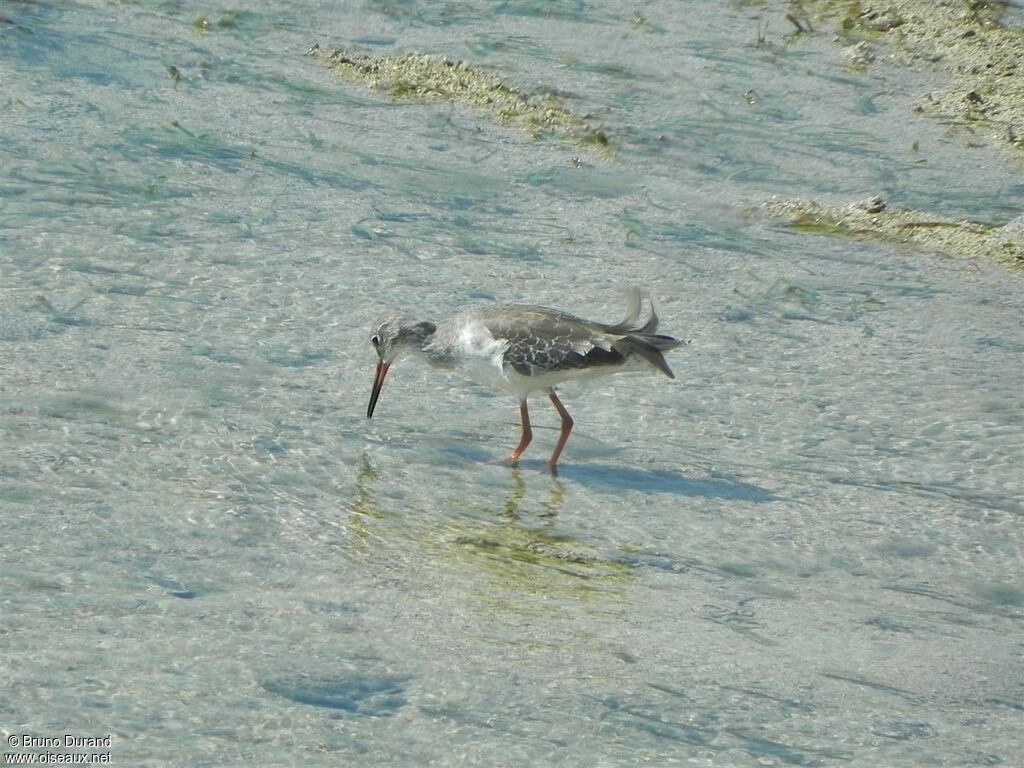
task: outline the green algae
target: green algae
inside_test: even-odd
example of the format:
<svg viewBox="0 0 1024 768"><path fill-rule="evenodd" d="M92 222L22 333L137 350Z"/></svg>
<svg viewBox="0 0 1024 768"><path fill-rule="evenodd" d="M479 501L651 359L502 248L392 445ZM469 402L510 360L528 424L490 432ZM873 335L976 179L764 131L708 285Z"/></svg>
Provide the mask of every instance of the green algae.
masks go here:
<svg viewBox="0 0 1024 768"><path fill-rule="evenodd" d="M221 15L219 19L213 20L205 14L200 14L195 17L192 23L193 31L198 35L203 36L216 29L232 29L238 26L238 14L234 12L228 11Z"/></svg>
<svg viewBox="0 0 1024 768"><path fill-rule="evenodd" d="M763 205L771 215L785 219L793 229L804 233L861 237L884 242L907 245L954 257L986 260L1024 275L1024 230L949 218L931 213L909 210L890 210L879 197L867 201L846 206L834 206L807 200L772 200Z"/></svg>
<svg viewBox="0 0 1024 768"><path fill-rule="evenodd" d="M339 49L329 50L314 45L308 52L347 80L363 84L376 90L385 91L396 101L446 101L467 106L505 125L512 125L528 131L533 137L554 136L577 146L590 148L599 154L607 156L613 152L613 143L606 130L591 123L586 116L576 114L565 106L562 99L550 93L530 94L507 83L492 71L466 62L429 54L411 53L389 56L372 56Z"/></svg>

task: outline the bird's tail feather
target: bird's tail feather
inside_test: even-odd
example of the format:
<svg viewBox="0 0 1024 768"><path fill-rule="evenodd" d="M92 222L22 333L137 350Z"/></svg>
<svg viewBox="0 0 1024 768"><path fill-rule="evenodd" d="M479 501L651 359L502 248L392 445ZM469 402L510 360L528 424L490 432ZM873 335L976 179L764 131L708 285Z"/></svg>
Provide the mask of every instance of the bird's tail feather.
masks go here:
<svg viewBox="0 0 1024 768"><path fill-rule="evenodd" d="M642 309L642 295L639 286L632 286L629 292L629 296L626 317L618 324L604 326L605 330L610 333L626 333L636 329L636 324L638 323Z"/></svg>
<svg viewBox="0 0 1024 768"><path fill-rule="evenodd" d="M613 325L605 325L601 326L606 332L614 334L643 333L651 333L656 330L659 321L657 316L656 307L653 295L648 291L642 291L638 285L630 288L626 317L620 322ZM651 304L651 313L649 319L642 325L638 325L643 307L643 299L645 294Z"/></svg>
<svg viewBox="0 0 1024 768"><path fill-rule="evenodd" d="M659 324L656 305L653 294L649 292L643 292L637 285L630 290L626 317L619 324L603 326L606 333L623 336L612 346L625 357L635 353L670 378L676 378L664 358L663 353L688 343L670 336L655 333ZM651 305L651 311L648 319L643 325L639 325L643 296L646 293Z"/></svg>
<svg viewBox="0 0 1024 768"><path fill-rule="evenodd" d="M666 335L655 334L633 333L625 336L612 346L624 356L635 354L642 358L670 378L674 379L675 375L664 358L663 353L688 343Z"/></svg>
<svg viewBox="0 0 1024 768"><path fill-rule="evenodd" d="M659 323L659 319L657 314L656 303L653 292L648 295L651 306L651 314L646 324L638 329L641 334L651 334L656 331Z"/></svg>

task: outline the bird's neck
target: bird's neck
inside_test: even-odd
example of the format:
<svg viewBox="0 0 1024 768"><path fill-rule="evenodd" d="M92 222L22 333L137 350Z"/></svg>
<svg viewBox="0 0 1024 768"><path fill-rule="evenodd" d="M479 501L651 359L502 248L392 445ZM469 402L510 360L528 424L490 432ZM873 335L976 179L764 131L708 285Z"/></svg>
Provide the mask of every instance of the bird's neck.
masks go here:
<svg viewBox="0 0 1024 768"><path fill-rule="evenodd" d="M419 325L423 332L417 338L416 350L430 365L438 367L449 368L454 365L454 361L451 346L438 337L435 324L428 322L424 322Z"/></svg>

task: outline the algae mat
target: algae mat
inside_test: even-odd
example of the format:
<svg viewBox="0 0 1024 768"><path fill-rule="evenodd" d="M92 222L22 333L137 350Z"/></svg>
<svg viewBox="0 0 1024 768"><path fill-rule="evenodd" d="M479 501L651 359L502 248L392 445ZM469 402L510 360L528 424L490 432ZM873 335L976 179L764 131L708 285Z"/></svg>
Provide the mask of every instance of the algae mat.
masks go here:
<svg viewBox="0 0 1024 768"><path fill-rule="evenodd" d="M611 149L610 139L605 131L589 122L588 117L577 115L563 106L561 99L550 93L530 94L507 83L493 72L463 61L421 53L409 53L393 56L372 56L339 49L327 50L315 44L307 54L323 59L328 66L348 80L365 84L377 90L387 91L392 98L422 101L440 100L465 105L506 125L513 125L526 130L536 137L553 134L575 145L593 148L606 155Z"/></svg>
<svg viewBox="0 0 1024 768"><path fill-rule="evenodd" d="M966 258L983 259L1019 272L1024 272L1024 227L1017 221L998 226L947 217L929 212L890 209L880 197L846 206L838 206L804 200L769 200L764 207L769 213L789 220L792 228L806 232L864 237L884 242L910 245L946 255Z"/></svg>

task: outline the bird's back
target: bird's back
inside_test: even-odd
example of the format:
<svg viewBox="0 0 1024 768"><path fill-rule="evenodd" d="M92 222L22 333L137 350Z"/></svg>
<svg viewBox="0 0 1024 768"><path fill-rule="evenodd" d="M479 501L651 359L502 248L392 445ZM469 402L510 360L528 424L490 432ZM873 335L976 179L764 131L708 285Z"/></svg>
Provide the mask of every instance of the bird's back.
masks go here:
<svg viewBox="0 0 1024 768"><path fill-rule="evenodd" d="M466 338L475 334L502 345L501 362L504 368L526 377L555 377L562 380L602 374L632 367L641 360L670 377L675 377L662 354L685 343L670 336L654 333L659 322L652 304L651 316L643 325L639 324L639 295L637 291L631 298L630 308L624 321L613 325L591 321L557 310L533 305L511 304L482 305L469 309L452 319L452 336Z"/></svg>

